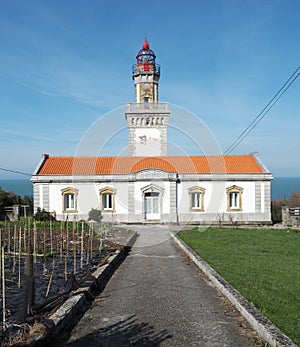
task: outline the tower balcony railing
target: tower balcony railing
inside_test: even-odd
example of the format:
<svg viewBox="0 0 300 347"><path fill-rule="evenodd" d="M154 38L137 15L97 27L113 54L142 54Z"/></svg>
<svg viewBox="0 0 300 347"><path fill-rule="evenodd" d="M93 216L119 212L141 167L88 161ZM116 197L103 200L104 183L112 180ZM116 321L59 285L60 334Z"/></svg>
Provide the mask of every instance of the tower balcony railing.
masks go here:
<svg viewBox="0 0 300 347"><path fill-rule="evenodd" d="M160 65L158 64L145 62L143 63L134 64L132 67L132 73L134 74L147 73L152 74L150 73L160 74Z"/></svg>
<svg viewBox="0 0 300 347"><path fill-rule="evenodd" d="M126 113L133 113L138 112L136 113L149 112L154 113L169 112L169 110L168 103L156 103L148 102L150 103L144 102L146 103L129 103L127 104Z"/></svg>

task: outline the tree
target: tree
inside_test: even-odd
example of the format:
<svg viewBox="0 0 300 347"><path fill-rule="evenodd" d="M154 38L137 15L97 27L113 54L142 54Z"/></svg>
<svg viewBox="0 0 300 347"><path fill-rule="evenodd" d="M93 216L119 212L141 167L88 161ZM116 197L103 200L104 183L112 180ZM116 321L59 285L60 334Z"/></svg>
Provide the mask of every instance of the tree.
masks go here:
<svg viewBox="0 0 300 347"><path fill-rule="evenodd" d="M92 220L96 222L100 222L102 218L102 215L100 210L92 208L89 213L88 216L88 220L90 221Z"/></svg>

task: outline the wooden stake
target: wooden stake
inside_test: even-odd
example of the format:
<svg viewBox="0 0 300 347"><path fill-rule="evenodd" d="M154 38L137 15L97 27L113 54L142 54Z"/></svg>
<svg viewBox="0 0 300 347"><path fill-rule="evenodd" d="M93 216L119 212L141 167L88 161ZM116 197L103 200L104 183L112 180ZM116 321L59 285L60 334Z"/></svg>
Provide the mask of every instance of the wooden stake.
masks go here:
<svg viewBox="0 0 300 347"><path fill-rule="evenodd" d="M103 226L102 225L101 223L100 226L100 230L99 235L100 239L99 240L99 252L101 252L103 247L103 237L105 230Z"/></svg>
<svg viewBox="0 0 300 347"><path fill-rule="evenodd" d="M65 256L65 279L67 282L68 276L68 263L67 265L68 257L69 250L68 246L69 242L68 227L68 223L67 221L66 228L66 239Z"/></svg>
<svg viewBox="0 0 300 347"><path fill-rule="evenodd" d="M94 237L93 226L93 222L92 225L91 231L90 244L90 259L92 259L93 258L92 249L93 235Z"/></svg>
<svg viewBox="0 0 300 347"><path fill-rule="evenodd" d="M0 254L1 254L2 240L2 228L0 228ZM5 224L6 226L6 222L5 220Z"/></svg>
<svg viewBox="0 0 300 347"><path fill-rule="evenodd" d="M36 246L37 230L36 225L36 221L34 218L33 225L33 249L34 263L36 263L36 255L37 253Z"/></svg>
<svg viewBox="0 0 300 347"><path fill-rule="evenodd" d="M26 310L26 315L28 315L32 313L32 309L34 302L34 286L33 267L33 263L31 247L32 247L31 238L31 233L29 228L28 233L28 237L27 254L26 258L25 277L25 296Z"/></svg>
<svg viewBox="0 0 300 347"><path fill-rule="evenodd" d="M7 228L7 220L5 216L5 219L4 230L8 229ZM1 227L1 229L2 229L2 228Z"/></svg>
<svg viewBox="0 0 300 347"><path fill-rule="evenodd" d="M62 260L63 243L64 237L63 224L61 219L60 224L60 257Z"/></svg>
<svg viewBox="0 0 300 347"><path fill-rule="evenodd" d="M82 220L81 236L81 250L80 261L80 265L81 269L83 268L83 264L84 250L84 223Z"/></svg>
<svg viewBox="0 0 300 347"><path fill-rule="evenodd" d="M24 224L24 249L25 253L27 249L26 234L26 224Z"/></svg>
<svg viewBox="0 0 300 347"><path fill-rule="evenodd" d="M13 244L13 274L15 273L16 257L16 240L17 234L16 229L16 225L14 225L14 229Z"/></svg>
<svg viewBox="0 0 300 347"><path fill-rule="evenodd" d="M86 259L86 263L87 265L89 261L90 247L90 237L91 229L91 225L89 224L87 239L86 249L87 255Z"/></svg>
<svg viewBox="0 0 300 347"><path fill-rule="evenodd" d="M3 245L1 249L2 255L2 292L2 302L3 326L3 331L7 330L6 329L6 305L5 288L5 265L4 248Z"/></svg>
<svg viewBox="0 0 300 347"><path fill-rule="evenodd" d="M11 244L11 227L9 224L8 233L8 250L7 248L8 252L10 252Z"/></svg>
<svg viewBox="0 0 300 347"><path fill-rule="evenodd" d="M46 254L46 221L44 221L44 235L43 233L44 237L44 244L43 247L44 245L43 249L43 253Z"/></svg>
<svg viewBox="0 0 300 347"><path fill-rule="evenodd" d="M73 271L75 275L76 273L76 264L77 266L76 262L77 258L76 260L76 236L75 232L76 228L76 222L73 222L73 236L72 234L73 240Z"/></svg>
<svg viewBox="0 0 300 347"><path fill-rule="evenodd" d="M48 284L46 293L45 297L47 298L49 293L53 278L54 274L55 266L55 259L53 256L52 270Z"/></svg>
<svg viewBox="0 0 300 347"><path fill-rule="evenodd" d="M29 217L27 217L28 221L28 230L31 230L31 218Z"/></svg>
<svg viewBox="0 0 300 347"><path fill-rule="evenodd" d="M18 288L22 287L21 286L21 255L22 239L22 228L20 224L19 235L19 246L18 263Z"/></svg>
<svg viewBox="0 0 300 347"><path fill-rule="evenodd" d="M50 253L53 254L53 242L52 227L52 223L51 218L49 222L50 226Z"/></svg>

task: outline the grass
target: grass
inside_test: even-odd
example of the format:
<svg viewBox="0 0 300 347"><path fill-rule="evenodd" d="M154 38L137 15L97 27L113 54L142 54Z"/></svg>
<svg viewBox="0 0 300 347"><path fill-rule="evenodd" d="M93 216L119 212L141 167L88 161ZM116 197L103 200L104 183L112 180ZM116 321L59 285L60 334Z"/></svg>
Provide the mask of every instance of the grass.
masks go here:
<svg viewBox="0 0 300 347"><path fill-rule="evenodd" d="M298 345L300 345L300 232L285 230L231 229L210 228L206 230L198 229L180 232L179 237L185 242L234 287Z"/></svg>

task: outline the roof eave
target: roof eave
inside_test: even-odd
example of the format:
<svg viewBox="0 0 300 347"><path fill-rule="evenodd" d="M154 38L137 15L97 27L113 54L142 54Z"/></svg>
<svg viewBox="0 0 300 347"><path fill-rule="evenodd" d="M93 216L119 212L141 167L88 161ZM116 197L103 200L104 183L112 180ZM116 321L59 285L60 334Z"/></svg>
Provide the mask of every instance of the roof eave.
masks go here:
<svg viewBox="0 0 300 347"><path fill-rule="evenodd" d="M47 154L43 153L42 156L42 158L37 166L34 171L32 175L35 176L33 175L38 175L43 166L47 160L48 158L49 160L49 154Z"/></svg>

